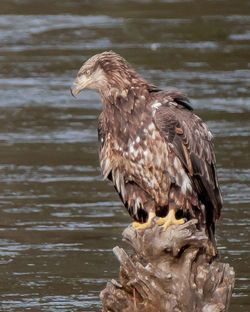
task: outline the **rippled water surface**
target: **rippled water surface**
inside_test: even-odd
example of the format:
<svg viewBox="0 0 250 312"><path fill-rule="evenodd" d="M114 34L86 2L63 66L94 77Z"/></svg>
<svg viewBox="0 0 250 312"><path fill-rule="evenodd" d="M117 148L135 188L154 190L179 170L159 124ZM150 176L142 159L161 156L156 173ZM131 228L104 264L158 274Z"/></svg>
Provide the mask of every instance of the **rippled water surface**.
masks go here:
<svg viewBox="0 0 250 312"><path fill-rule="evenodd" d="M70 96L69 88L82 62L90 56L104 50L111 49L121 54L142 74L149 80L163 88L177 88L188 94L198 114L206 121L214 134L219 177L224 199L224 206L221 220L217 226L217 236L222 260L231 264L236 269L236 283L230 311L250 311L249 294L249 238L250 168L249 164L250 108L250 26L249 1L177 1L139 1L22 0L18 1L1 0L0 23L0 198L0 311L99 311L101 306L99 294L108 280L118 276L118 264L112 252L114 245L122 245L121 234L130 221L129 217L111 186L100 177L97 150L97 117L102 109L98 94L86 91L76 100Z"/></svg>

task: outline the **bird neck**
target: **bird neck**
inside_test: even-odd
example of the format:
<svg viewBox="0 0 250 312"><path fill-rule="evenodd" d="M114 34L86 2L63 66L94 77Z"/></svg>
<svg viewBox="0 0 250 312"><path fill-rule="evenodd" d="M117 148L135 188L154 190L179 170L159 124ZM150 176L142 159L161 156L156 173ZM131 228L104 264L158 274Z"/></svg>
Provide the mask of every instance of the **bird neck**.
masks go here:
<svg viewBox="0 0 250 312"><path fill-rule="evenodd" d="M148 91L146 85L142 85L126 84L122 89L117 86L112 87L100 94L102 98L103 106L103 110L116 111L118 110L120 113L131 114L132 110L134 110L136 105L137 107L145 105L145 101L148 95Z"/></svg>

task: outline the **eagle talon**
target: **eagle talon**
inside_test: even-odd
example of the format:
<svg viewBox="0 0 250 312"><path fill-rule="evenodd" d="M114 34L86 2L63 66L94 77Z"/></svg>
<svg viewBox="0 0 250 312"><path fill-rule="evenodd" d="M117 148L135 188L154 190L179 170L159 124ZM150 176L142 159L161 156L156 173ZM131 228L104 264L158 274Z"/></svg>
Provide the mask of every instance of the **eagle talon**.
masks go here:
<svg viewBox="0 0 250 312"><path fill-rule="evenodd" d="M172 225L180 225L185 223L185 220L183 219L176 219L175 214L175 213L174 209L171 209L166 217L163 218L159 218L159 219L155 221L157 225L163 226L163 231L166 231L169 226Z"/></svg>
<svg viewBox="0 0 250 312"><path fill-rule="evenodd" d="M133 222L132 225L132 227L138 230L145 230L147 228L151 227L152 223L150 222L141 223L137 222Z"/></svg>
<svg viewBox="0 0 250 312"><path fill-rule="evenodd" d="M151 212L150 212L148 216L148 221L144 223L134 222L132 223L132 227L137 229L138 230L146 230L144 229L149 228L153 225L153 221L155 217L155 213Z"/></svg>

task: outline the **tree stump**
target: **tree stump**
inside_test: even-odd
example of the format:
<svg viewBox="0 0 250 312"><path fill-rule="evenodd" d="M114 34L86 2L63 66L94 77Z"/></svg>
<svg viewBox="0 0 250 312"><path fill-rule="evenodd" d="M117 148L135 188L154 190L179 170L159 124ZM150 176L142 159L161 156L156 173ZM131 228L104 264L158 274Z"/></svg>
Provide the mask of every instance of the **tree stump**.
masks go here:
<svg viewBox="0 0 250 312"><path fill-rule="evenodd" d="M101 293L101 297L103 306L102 311L125 312L139 311L147 312L160 311L179 312L212 312L227 311L232 293L234 284L234 269L227 264L221 263L215 258L208 253L208 238L203 230L198 230L196 226L197 220L191 220L181 225L168 227L164 233L161 227L153 223L152 227L141 231L129 226L123 233L123 238L133 247L134 253L129 256L122 248L116 247L113 250L120 263L120 281L112 280Z"/></svg>

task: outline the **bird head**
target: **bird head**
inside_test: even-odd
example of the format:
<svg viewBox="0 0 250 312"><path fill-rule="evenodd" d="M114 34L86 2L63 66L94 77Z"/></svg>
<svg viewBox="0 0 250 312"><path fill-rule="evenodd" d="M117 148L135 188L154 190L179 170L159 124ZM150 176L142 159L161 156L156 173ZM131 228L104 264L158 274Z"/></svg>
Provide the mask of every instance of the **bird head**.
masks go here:
<svg viewBox="0 0 250 312"><path fill-rule="evenodd" d="M96 54L87 60L80 69L75 80L71 89L72 96L75 96L79 93L84 89L91 89L101 93L115 85L118 86L124 82L124 74L128 68L130 68L129 64L119 55L112 51L104 52L100 54Z"/></svg>

